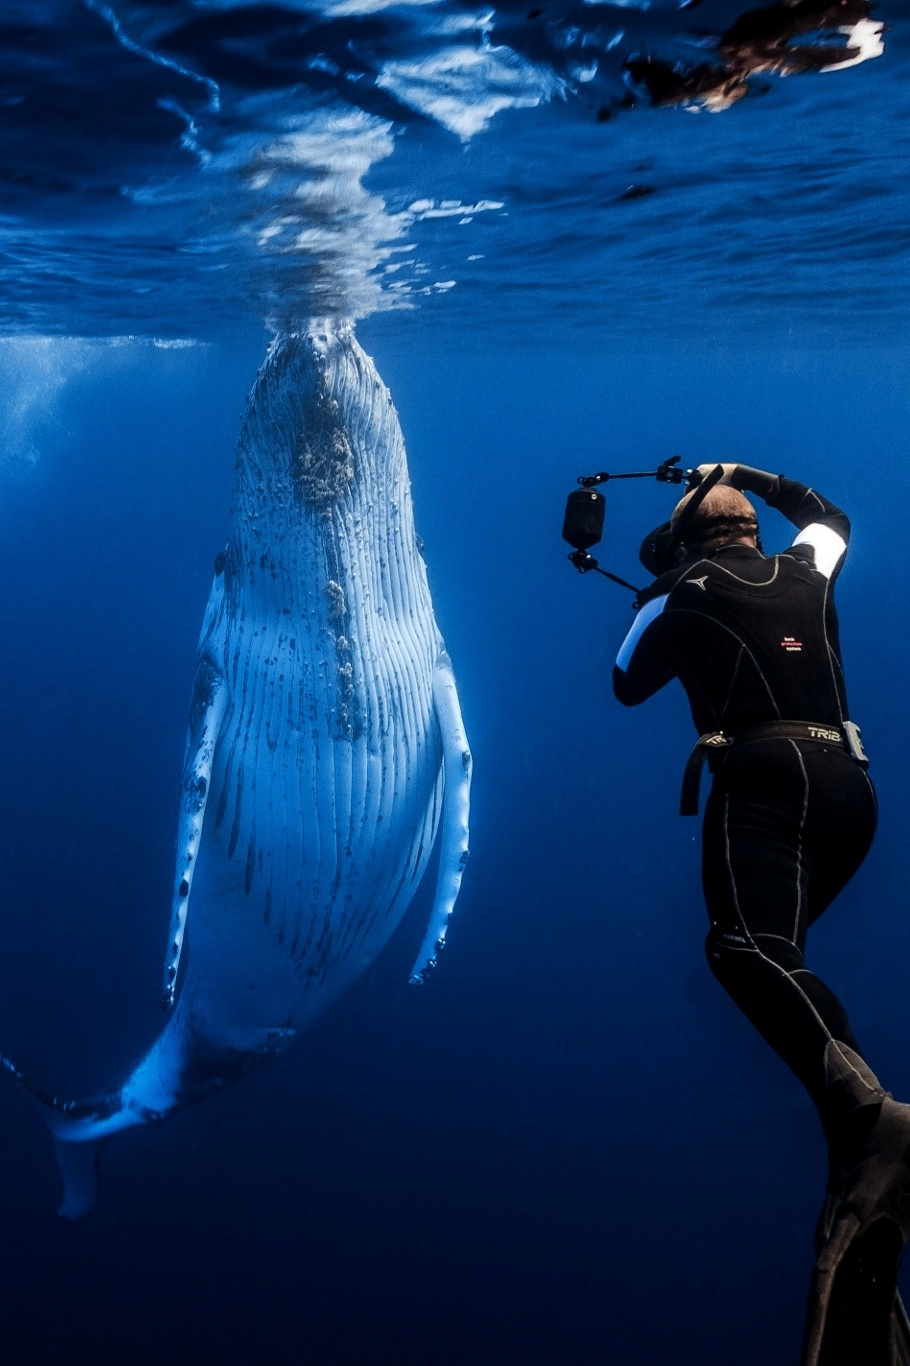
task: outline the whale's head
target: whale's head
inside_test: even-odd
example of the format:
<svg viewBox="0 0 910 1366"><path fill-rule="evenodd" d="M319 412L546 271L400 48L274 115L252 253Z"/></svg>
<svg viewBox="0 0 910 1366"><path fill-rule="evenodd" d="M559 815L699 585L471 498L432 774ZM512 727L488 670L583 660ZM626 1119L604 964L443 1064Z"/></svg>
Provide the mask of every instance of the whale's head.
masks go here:
<svg viewBox="0 0 910 1366"><path fill-rule="evenodd" d="M285 611L290 598L301 604L301 591L311 595L308 608L334 630L345 614L339 605L348 595L352 572L362 586L374 574L370 600L378 611L395 598L402 565L418 558L404 443L394 404L370 357L360 348L350 324L320 321L299 332L278 336L271 346L250 395L239 438L233 514L233 533L226 557L226 583L230 591L256 594L272 610Z"/></svg>
<svg viewBox="0 0 910 1366"><path fill-rule="evenodd" d="M391 400L370 359L360 348L350 323L314 322L305 331L277 337L270 348L249 399L239 438L235 511L239 518L256 519L287 515L297 523L324 518L344 503L352 506L365 487L395 480L404 466L403 440Z"/></svg>

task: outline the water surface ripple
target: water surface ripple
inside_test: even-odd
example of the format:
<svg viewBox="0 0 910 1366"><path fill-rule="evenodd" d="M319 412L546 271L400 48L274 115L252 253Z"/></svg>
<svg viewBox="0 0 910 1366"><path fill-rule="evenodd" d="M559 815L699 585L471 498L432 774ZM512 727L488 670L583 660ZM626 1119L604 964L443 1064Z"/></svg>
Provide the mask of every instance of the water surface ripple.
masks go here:
<svg viewBox="0 0 910 1366"><path fill-rule="evenodd" d="M814 0L760 7L722 0L693 4L506 4L473 8L455 0L287 0L283 3L180 0L10 0L0 23L0 269L5 333L209 336L259 320L279 326L313 314L362 316L391 309L444 310L455 325L516 334L584 328L619 333L713 329L726 334L808 326L839 334L902 334L909 318L906 278L910 215L906 171L910 123L910 24L897 4Z"/></svg>

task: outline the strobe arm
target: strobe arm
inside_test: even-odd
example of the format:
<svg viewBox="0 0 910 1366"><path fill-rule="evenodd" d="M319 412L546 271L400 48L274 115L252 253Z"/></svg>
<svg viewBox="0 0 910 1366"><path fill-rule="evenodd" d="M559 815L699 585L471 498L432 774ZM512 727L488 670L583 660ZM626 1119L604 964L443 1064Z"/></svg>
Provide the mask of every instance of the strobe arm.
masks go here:
<svg viewBox="0 0 910 1366"><path fill-rule="evenodd" d="M581 575L595 572L634 593L637 599L643 590L607 570L602 569L597 561L588 551L602 539L605 510L605 498L595 487L612 479L656 478L659 482L678 485L687 483L690 490L702 486L690 501L691 505L680 520L682 529L688 526L695 511L705 495L723 474L723 469L719 466L703 479L697 469L680 468L681 457L673 456L664 461L655 470L628 472L614 474L604 471L577 479L578 488L570 494L567 500L562 536L573 547L568 559ZM678 531L673 543L678 544L680 539Z"/></svg>
<svg viewBox="0 0 910 1366"><path fill-rule="evenodd" d="M701 477L696 469L680 469L681 456L673 456L664 461L654 470L614 473L603 471L590 476L578 476L577 483L584 488L591 488L611 480L649 478L655 478L659 482L678 484L686 482L693 488L699 483Z"/></svg>
<svg viewBox="0 0 910 1366"><path fill-rule="evenodd" d="M567 557L581 575L591 572L596 572L621 586L638 595L643 591L620 577L601 568L597 560L584 550L576 550Z"/></svg>

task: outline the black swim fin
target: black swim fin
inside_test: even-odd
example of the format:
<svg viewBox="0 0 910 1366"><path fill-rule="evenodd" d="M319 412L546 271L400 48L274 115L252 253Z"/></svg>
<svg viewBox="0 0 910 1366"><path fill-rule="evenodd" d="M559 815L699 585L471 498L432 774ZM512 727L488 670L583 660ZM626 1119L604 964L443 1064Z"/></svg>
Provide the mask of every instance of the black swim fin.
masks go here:
<svg viewBox="0 0 910 1366"><path fill-rule="evenodd" d="M802 1361L803 1366L910 1366L910 1326L897 1290L897 1275L910 1228L910 1106L898 1104L886 1095L874 1129L844 1173L840 1189L827 1200L819 1230L819 1253L811 1283Z"/></svg>
<svg viewBox="0 0 910 1366"><path fill-rule="evenodd" d="M892 1313L891 1329L892 1335L892 1366L910 1366L910 1322L901 1295L896 1293Z"/></svg>
<svg viewBox="0 0 910 1366"><path fill-rule="evenodd" d="M827 1248L816 1267L811 1288L804 1357L805 1366L894 1366L892 1322L894 1315L897 1273L903 1247L902 1233L891 1218L882 1216L860 1232L853 1225L841 1224L843 1237Z"/></svg>

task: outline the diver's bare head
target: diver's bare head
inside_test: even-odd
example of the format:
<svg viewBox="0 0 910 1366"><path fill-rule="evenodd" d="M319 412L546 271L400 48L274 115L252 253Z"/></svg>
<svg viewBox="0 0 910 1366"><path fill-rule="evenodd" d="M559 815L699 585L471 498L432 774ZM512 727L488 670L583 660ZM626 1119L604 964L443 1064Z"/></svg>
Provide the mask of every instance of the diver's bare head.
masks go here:
<svg viewBox="0 0 910 1366"><path fill-rule="evenodd" d="M686 560L701 558L729 545L743 545L754 549L758 548L758 523L753 505L741 492L728 484L722 483L709 490L701 502L690 525L686 527L685 541L681 547ZM691 491L675 507L671 520L671 529L676 527L692 496Z"/></svg>

